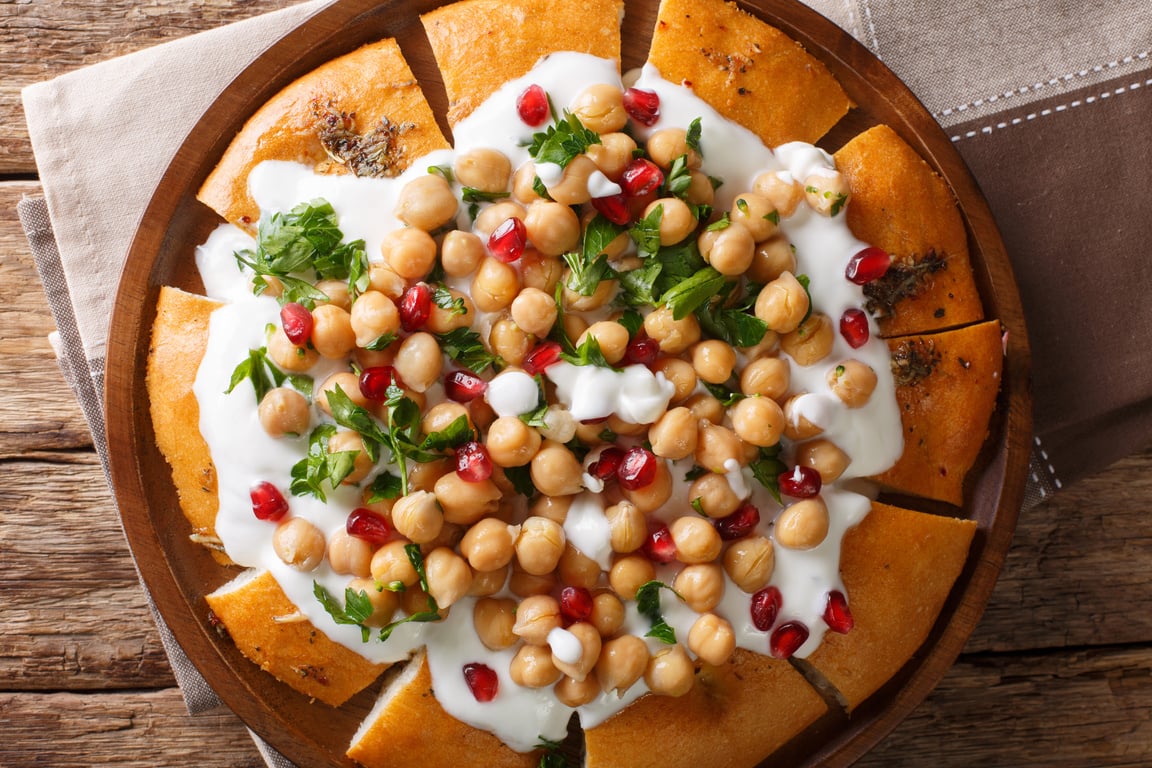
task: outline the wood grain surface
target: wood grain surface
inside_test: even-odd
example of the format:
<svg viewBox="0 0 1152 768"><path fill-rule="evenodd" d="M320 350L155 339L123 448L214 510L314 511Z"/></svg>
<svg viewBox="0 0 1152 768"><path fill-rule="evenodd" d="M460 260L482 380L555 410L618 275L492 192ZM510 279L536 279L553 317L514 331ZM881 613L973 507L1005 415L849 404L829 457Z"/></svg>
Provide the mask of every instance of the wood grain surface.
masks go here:
<svg viewBox="0 0 1152 768"><path fill-rule="evenodd" d="M291 3L286 1L154 0L150 3L33 1L0 3L0 373L7 385L0 399L0 551L0 766L263 766L241 722L228 712L188 717L155 630L82 414L62 378L46 336L54 326L14 208L20 197L40 192L19 102L19 87L122 53ZM924 704L858 765L867 766L1152 766L1152 526L1152 451L1132 456L1021 515L1012 549L989 606L959 661Z"/></svg>

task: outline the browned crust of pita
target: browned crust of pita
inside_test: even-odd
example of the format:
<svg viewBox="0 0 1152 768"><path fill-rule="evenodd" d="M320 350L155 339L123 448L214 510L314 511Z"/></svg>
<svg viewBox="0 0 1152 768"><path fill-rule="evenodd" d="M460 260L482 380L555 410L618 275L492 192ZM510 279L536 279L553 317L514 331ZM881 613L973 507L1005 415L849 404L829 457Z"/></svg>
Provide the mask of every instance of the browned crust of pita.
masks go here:
<svg viewBox="0 0 1152 768"><path fill-rule="evenodd" d="M259 217L259 209L248 193L247 178L254 166L268 159L324 165L325 172L348 173L340 163L330 162L317 133L316 106L354 115L354 130L362 134L376 127L382 120L413 126L396 136L398 155L392 169L398 173L427 152L449 146L436 123L434 115L394 39L374 43L326 63L290 84L266 103L246 123L198 192L198 198L232 223L247 227Z"/></svg>
<svg viewBox="0 0 1152 768"><path fill-rule="evenodd" d="M504 745L496 736L463 723L445 712L434 694L431 675L425 654L422 649L409 663L415 667L408 670L381 694L388 700L357 740L350 747L346 755L364 765L381 768L427 768L431 766L468 766L472 768L534 768L539 760L539 753L519 753Z"/></svg>
<svg viewBox="0 0 1152 768"><path fill-rule="evenodd" d="M607 768L618 765L633 768L669 768L705 766L712 768L740 768L758 763L826 713L827 706L823 699L789 663L738 648L731 661L718 667L702 665L692 689L681 698L647 695L598 726L585 730L586 754L585 768Z"/></svg>
<svg viewBox="0 0 1152 768"><path fill-rule="evenodd" d="M553 0L466 0L438 8L421 17L444 82L449 101L448 122L454 127L505 82L523 76L546 54L561 51L573 51L615 61L619 69L620 51L620 23L624 7L620 0L587 0L577 3L558 3Z"/></svg>
<svg viewBox="0 0 1152 768"><path fill-rule="evenodd" d="M959 326L983 320L983 311L971 269L966 232L954 198L947 185L891 127L879 125L859 135L834 154L837 167L845 177L852 195L847 208L848 225L855 236L892 254L895 265L886 278L890 281L917 273L909 268L920 264L924 277L918 291L895 303L893 313L878 319L883 336L897 336ZM924 262L932 265L937 258L943 266L929 273Z"/></svg>
<svg viewBox="0 0 1152 768"><path fill-rule="evenodd" d="M953 585L965 565L976 526L974 521L929 515L875 502L869 515L844 537L841 559L841 571L855 625L846 635L830 633L807 661L840 691L850 710L855 708L897 673L924 642L932 628Z"/></svg>
<svg viewBox="0 0 1152 768"><path fill-rule="evenodd" d="M896 464L875 479L893 489L958 505L963 501L963 484L983 445L1000 386L1003 355L1000 325L995 320L936 334L912 336L888 340L896 370L908 355L914 356L913 367L921 367L926 374L913 383L901 385L898 374L896 396L904 432L904 450Z"/></svg>
<svg viewBox="0 0 1152 768"><path fill-rule="evenodd" d="M168 287L162 287L159 295L145 380L157 446L171 467L180 506L195 535L216 538L215 522L219 506L217 492L217 475L209 450L199 431L199 407L193 389L196 373L206 349L210 314L221 305L211 300ZM213 549L213 556L224 565L232 561L221 551Z"/></svg>
<svg viewBox="0 0 1152 768"><path fill-rule="evenodd" d="M769 148L791 141L816 142L849 111L852 102L824 65L805 51L801 45L773 27L720 0L662 0L648 58L666 80L691 86L695 93L724 116L757 133Z"/></svg>
<svg viewBox="0 0 1152 768"><path fill-rule="evenodd" d="M308 621L276 621L277 617L292 617L298 614L297 608L286 596L270 572L263 572L241 587L229 590L225 587L205 597L208 605L227 630L236 646L244 656L295 690L332 706L338 706L372 683L388 668L389 664L375 664L331 640Z"/></svg>

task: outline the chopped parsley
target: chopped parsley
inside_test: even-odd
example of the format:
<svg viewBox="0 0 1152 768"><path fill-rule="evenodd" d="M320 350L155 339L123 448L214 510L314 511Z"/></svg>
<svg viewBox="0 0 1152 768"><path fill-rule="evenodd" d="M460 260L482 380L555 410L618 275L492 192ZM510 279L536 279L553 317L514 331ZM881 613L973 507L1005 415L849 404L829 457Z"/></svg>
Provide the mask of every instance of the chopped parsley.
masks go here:
<svg viewBox="0 0 1152 768"><path fill-rule="evenodd" d="M311 377L284 373L268 358L266 346L249 350L248 357L239 363L233 371L225 394L229 394L242 382L246 380L251 383L256 395L257 403L261 402L267 393L273 389L282 386L286 381L307 397L311 396L313 382Z"/></svg>
<svg viewBox="0 0 1152 768"><path fill-rule="evenodd" d="M562 117L558 117L556 123L548 127L545 131L535 133L528 149L535 163L551 163L564 167L573 159L587 151L590 146L601 143L600 137L595 131L585 128L577 116L569 112L565 111Z"/></svg>
<svg viewBox="0 0 1152 768"><path fill-rule="evenodd" d="M337 625L352 625L360 628L363 642L368 642L371 631L364 623L371 617L373 610L370 598L365 590L356 591L349 587L345 589L345 601L343 605L322 585L318 581L313 581L313 593Z"/></svg>
<svg viewBox="0 0 1152 768"><path fill-rule="evenodd" d="M637 610L651 622L651 628L644 636L651 637L667 644L676 644L676 639L674 629L666 623L661 613L659 595L661 588L670 591L679 598L680 596L673 588L657 580L651 580L640 587L636 594Z"/></svg>
<svg viewBox="0 0 1152 768"><path fill-rule="evenodd" d="M445 334L437 334L437 339L442 351L461 365L478 374L482 372L490 366L501 362L500 356L487 351L479 334L469 328L457 328Z"/></svg>
<svg viewBox="0 0 1152 768"><path fill-rule="evenodd" d="M308 451L305 457L292 466L290 473L291 477L290 491L293 495L300 496L310 495L322 502L327 502L324 484L334 491L353 470L355 459L359 451L342 451L330 453L328 449L329 439L338 432L336 426L329 424L323 424L314 428L309 436Z"/></svg>

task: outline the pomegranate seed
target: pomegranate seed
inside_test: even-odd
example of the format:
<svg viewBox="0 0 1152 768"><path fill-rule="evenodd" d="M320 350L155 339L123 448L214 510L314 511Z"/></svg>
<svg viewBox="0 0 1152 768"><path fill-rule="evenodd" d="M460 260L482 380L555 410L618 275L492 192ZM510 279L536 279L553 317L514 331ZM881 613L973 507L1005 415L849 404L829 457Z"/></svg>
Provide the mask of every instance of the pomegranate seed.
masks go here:
<svg viewBox="0 0 1152 768"><path fill-rule="evenodd" d="M474 441L470 441L458 447L455 454L456 466L456 472L465 482L477 483L489 479L493 471L493 464L486 447L481 443Z"/></svg>
<svg viewBox="0 0 1152 768"><path fill-rule="evenodd" d="M463 674L465 681L477 702L490 702L497 696L499 685L499 680L496 672L486 665L479 663L468 663L463 666Z"/></svg>
<svg viewBox="0 0 1152 768"><path fill-rule="evenodd" d="M523 91L517 99L516 106L519 117L527 125L538 128L547 118L550 111L547 95L540 85L532 84Z"/></svg>
<svg viewBox="0 0 1152 768"><path fill-rule="evenodd" d="M589 474L605 482L615 476L625 456L624 450L615 446L609 446L602 451L596 461L589 465L588 470Z"/></svg>
<svg viewBox="0 0 1152 768"><path fill-rule="evenodd" d="M807 641L809 634L808 628L802 623L798 621L790 621L779 626L772 634L770 640L770 652L773 657L780 659L785 659L790 657Z"/></svg>
<svg viewBox="0 0 1152 768"><path fill-rule="evenodd" d="M658 460L652 452L640 446L632 446L624 456L617 470L617 478L620 485L627 490L637 490L648 486L656 479Z"/></svg>
<svg viewBox="0 0 1152 768"><path fill-rule="evenodd" d="M520 258L527 246L527 236L525 224L522 220L516 217L509 217L491 233L487 245L493 256L500 261L507 263L514 262Z"/></svg>
<svg viewBox="0 0 1152 768"><path fill-rule="evenodd" d="M664 174L656 164L646 158L635 158L627 165L621 177L621 186L625 194L630 197L638 197L655 191L664 180Z"/></svg>
<svg viewBox="0 0 1152 768"><path fill-rule="evenodd" d="M280 311L280 318L285 334L293 345L299 347L305 346L311 338L314 322L311 312L301 304L295 302L291 302L284 305Z"/></svg>
<svg viewBox="0 0 1152 768"><path fill-rule="evenodd" d="M458 370L450 373L445 378L444 386L446 396L451 400L462 403L467 403L485 394L488 383L470 371Z"/></svg>
<svg viewBox="0 0 1152 768"><path fill-rule="evenodd" d="M413 332L424 326L431 314L432 300L432 291L425 283L418 283L405 290L401 297L398 309L402 327L406 332Z"/></svg>
<svg viewBox="0 0 1152 768"><path fill-rule="evenodd" d="M277 487L268 481L259 481L250 488L250 497L254 514L258 519L276 522L282 519L288 511L289 507L287 501Z"/></svg>
<svg viewBox="0 0 1152 768"><path fill-rule="evenodd" d="M358 380L361 394L367 399L381 403L387 399L387 388L394 383L401 388L405 386L393 366L377 366L364 369L361 373Z"/></svg>
<svg viewBox="0 0 1152 768"><path fill-rule="evenodd" d="M757 508L751 503L744 503L733 513L716 521L716 528L722 540L729 541L742 538L750 534L760 522L760 514Z"/></svg>
<svg viewBox="0 0 1152 768"><path fill-rule="evenodd" d="M854 620L848 605L846 596L842 592L834 590L829 593L823 617L830 630L842 634L846 634L854 627Z"/></svg>
<svg viewBox="0 0 1152 768"><path fill-rule="evenodd" d="M751 599L750 610L753 623L758 630L765 632L769 631L776 622L782 603L782 596L778 588L774 586L768 586L754 593Z"/></svg>
<svg viewBox="0 0 1152 768"><path fill-rule="evenodd" d="M532 377L544 372L547 368L560 360L562 349L558 342L546 341L536 345L525 357L521 367Z"/></svg>
<svg viewBox="0 0 1152 768"><path fill-rule="evenodd" d="M623 225L629 224L631 220L631 212L628 205L627 200L623 194L617 194L604 197L595 198L591 200L592 207L612 223Z"/></svg>
<svg viewBox="0 0 1152 768"><path fill-rule="evenodd" d="M845 311L840 319L839 328L842 336L852 348L857 349L864 345L869 339L870 333L867 315L861 310L857 308L850 308Z"/></svg>
<svg viewBox="0 0 1152 768"><path fill-rule="evenodd" d="M820 492L822 485L821 477L818 471L811 467L797 464L790 472L781 473L778 477L779 490L785 495L795 498L810 498L815 496Z"/></svg>
<svg viewBox="0 0 1152 768"><path fill-rule="evenodd" d="M658 341L645 336L637 336L628 343L623 360L628 364L635 364L650 365L655 362L660 350Z"/></svg>
<svg viewBox="0 0 1152 768"><path fill-rule="evenodd" d="M351 536L377 544L383 544L389 542L392 537L392 530L385 517L369 509L361 507L353 510L348 516L346 523L346 532Z"/></svg>
<svg viewBox="0 0 1152 768"><path fill-rule="evenodd" d="M567 586L562 589L560 597L560 612L569 624L588 620L593 610L593 598L589 590L582 587Z"/></svg>
<svg viewBox="0 0 1152 768"><path fill-rule="evenodd" d="M890 265L891 260L889 254L880 248L870 246L853 255L849 261L845 274L846 278L854 284L863 285L883 277Z"/></svg>
<svg viewBox="0 0 1152 768"><path fill-rule="evenodd" d="M625 110L631 118L646 126L651 126L659 119L660 109L660 102L658 94L652 91L635 88L627 88L623 94L623 105Z"/></svg>
<svg viewBox="0 0 1152 768"><path fill-rule="evenodd" d="M653 561L664 564L669 563L676 559L676 546L668 526L661 524L652 531L644 545L644 553Z"/></svg>

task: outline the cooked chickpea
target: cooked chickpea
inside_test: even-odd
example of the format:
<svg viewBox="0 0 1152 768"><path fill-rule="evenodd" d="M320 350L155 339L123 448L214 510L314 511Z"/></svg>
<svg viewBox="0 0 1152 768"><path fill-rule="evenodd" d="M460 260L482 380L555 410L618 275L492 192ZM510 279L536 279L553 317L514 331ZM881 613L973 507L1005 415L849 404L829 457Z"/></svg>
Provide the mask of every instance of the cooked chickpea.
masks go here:
<svg viewBox="0 0 1152 768"><path fill-rule="evenodd" d="M697 445L699 420L687 407L676 407L665 412L656 423L649 428L648 437L653 452L658 456L674 460L685 458L693 454Z"/></svg>
<svg viewBox="0 0 1152 768"><path fill-rule="evenodd" d="M657 341L663 353L672 355L681 353L700 340L701 332L697 317L692 313L679 320L674 319L672 310L662 306L654 310L645 316L643 327L648 336Z"/></svg>
<svg viewBox="0 0 1152 768"><path fill-rule="evenodd" d="M697 420L706 419L713 423L720 423L725 419L726 410L723 404L715 397L707 392L697 392L685 400L683 404Z"/></svg>
<svg viewBox="0 0 1152 768"><path fill-rule="evenodd" d="M454 470L454 464L447 459L439 461L429 462L416 462L408 464L408 484L410 490L423 490L431 492L440 477Z"/></svg>
<svg viewBox="0 0 1152 768"><path fill-rule="evenodd" d="M355 334L357 347L365 347L385 335L398 333L400 326L399 314L395 305L389 297L378 291L370 290L359 296L353 305L350 314L351 326Z"/></svg>
<svg viewBox="0 0 1152 768"><path fill-rule="evenodd" d="M469 411L463 404L450 401L444 401L427 410L424 414L421 421L421 432L426 435L443 431L463 416L469 427L472 427Z"/></svg>
<svg viewBox="0 0 1152 768"><path fill-rule="evenodd" d="M610 637L618 633L623 625L626 615L624 606L620 598L611 592L605 591L594 595L592 612L589 620L597 629L603 637Z"/></svg>
<svg viewBox="0 0 1152 768"><path fill-rule="evenodd" d="M609 525L610 541L613 552L628 553L636 551L645 543L648 534L646 517L635 505L628 501L622 501L606 508L604 513Z"/></svg>
<svg viewBox="0 0 1152 768"><path fill-rule="evenodd" d="M627 329L619 323L611 320L607 320L592 323L577 340L576 344L577 348L584 343L588 337L595 338L602 354L609 364L614 365L622 360L629 344L630 337Z"/></svg>
<svg viewBox="0 0 1152 768"><path fill-rule="evenodd" d="M402 342L397 352L394 362L395 370L410 389L423 393L439 378L443 365L443 356L435 336L425 332L419 332L411 335Z"/></svg>
<svg viewBox="0 0 1152 768"><path fill-rule="evenodd" d="M674 197L656 199L645 208L644 216L648 217L659 207L662 211L659 227L660 244L665 247L679 243L693 233L698 223L692 211L684 201Z"/></svg>
<svg viewBox="0 0 1152 768"><path fill-rule="evenodd" d="M644 555L626 555L616 559L609 572L609 583L612 588L622 599L633 600L640 587L655 578L655 569L652 562Z"/></svg>
<svg viewBox="0 0 1152 768"><path fill-rule="evenodd" d="M724 568L732 582L744 592L751 594L766 586L772 575L775 563L774 547L771 540L755 534L735 542L724 553L723 562Z"/></svg>
<svg viewBox="0 0 1152 768"><path fill-rule="evenodd" d="M555 569L563 553L566 541L563 528L554 521L539 517L529 517L522 524L520 533L515 542L515 550L518 563L527 572L534 575L548 574Z"/></svg>
<svg viewBox="0 0 1152 768"><path fill-rule="evenodd" d="M595 667L595 673L601 689L605 692L615 692L620 696L643 676L649 661L649 653L647 645L642 639L634 635L625 634L602 643L600 656Z"/></svg>
<svg viewBox="0 0 1152 768"><path fill-rule="evenodd" d="M503 590L509 576L509 567L505 567L489 571L476 571L469 592L470 596L485 597L495 595Z"/></svg>
<svg viewBox="0 0 1152 768"><path fill-rule="evenodd" d="M591 145L586 153L604 175L611 180L618 181L627 165L632 159L637 145L634 139L623 132L609 132L600 134L601 143Z"/></svg>
<svg viewBox="0 0 1152 768"><path fill-rule="evenodd" d="M581 225L578 217L571 207L552 201L541 201L530 204L524 220L528 239L539 252L548 256L559 256L573 249L579 244L581 236Z"/></svg>
<svg viewBox="0 0 1152 768"><path fill-rule="evenodd" d="M471 327L475 318L475 307L470 297L455 289L447 288L450 298L450 306L446 308L435 302L431 305L429 317L424 327L431 332L437 334L445 334L457 329Z"/></svg>
<svg viewBox="0 0 1152 768"><path fill-rule="evenodd" d="M447 180L437 174L428 174L417 178L407 183L400 192L395 213L398 219L408 225L430 232L446 224L456 216L459 202Z"/></svg>
<svg viewBox="0 0 1152 768"><path fill-rule="evenodd" d="M473 482L465 480L456 472L448 472L437 480L434 487L435 496L443 511L443 517L446 522L461 524L471 524L483 517L495 514L498 509L502 493L490 479Z"/></svg>
<svg viewBox="0 0 1152 768"><path fill-rule="evenodd" d="M692 205L712 205L715 197L715 187L711 178L707 174L693 169L690 173L690 183L685 195L685 201Z"/></svg>
<svg viewBox="0 0 1152 768"><path fill-rule="evenodd" d="M472 570L464 559L447 547L442 546L434 549L425 556L425 569L429 593L435 599L440 610L449 607L467 594L472 582Z"/></svg>
<svg viewBox="0 0 1152 768"><path fill-rule="evenodd" d="M387 233L381 243L381 252L386 262L399 276L409 281L419 280L429 273L435 264L437 249L436 243L430 235L422 229L407 227Z"/></svg>
<svg viewBox="0 0 1152 768"><path fill-rule="evenodd" d="M674 390L671 402L676 403L682 402L692 395L697 385L697 373L690 362L674 357L665 357L657 360L651 367L654 373L663 374L666 380L673 384Z"/></svg>
<svg viewBox="0 0 1152 768"><path fill-rule="evenodd" d="M325 304L316 307L313 311L314 325L311 339L312 345L321 356L331 359L339 359L348 355L356 346L356 335L352 328L349 312L335 305Z"/></svg>
<svg viewBox="0 0 1152 768"><path fill-rule="evenodd" d="M588 190L588 181L591 175L599 170L593 160L586 155L578 155L565 166L561 179L557 184L547 187L547 192L554 201L563 205L579 205L589 201L591 196Z"/></svg>
<svg viewBox="0 0 1152 768"><path fill-rule="evenodd" d="M543 517L554 521L561 525L565 523L573 498L572 496L562 496L556 497L540 494L530 507L530 515Z"/></svg>
<svg viewBox="0 0 1152 768"><path fill-rule="evenodd" d="M550 648L542 644L525 644L519 649L511 662L509 669L510 676L515 683L523 687L539 688L551 685L561 678L562 674L555 666Z"/></svg>
<svg viewBox="0 0 1152 768"><path fill-rule="evenodd" d="M790 333L783 334L780 338L781 349L795 360L800 366L809 366L823 359L831 352L835 339L835 331L830 318L822 313L814 312L803 323Z"/></svg>
<svg viewBox="0 0 1152 768"><path fill-rule="evenodd" d="M369 266L369 289L379 292L387 296L394 301L398 301L407 287L407 282L401 277L385 262L375 262Z"/></svg>
<svg viewBox="0 0 1152 768"><path fill-rule="evenodd" d="M704 515L711 519L722 518L731 514L740 506L742 499L733 491L726 475L709 472L694 479L688 489L688 499L699 506Z"/></svg>
<svg viewBox="0 0 1152 768"><path fill-rule="evenodd" d="M349 582L348 587L352 589L354 593L365 593L372 607L371 615L363 622L366 626L380 628L390 623L399 605L399 600L396 593L378 584L372 578L356 578Z"/></svg>
<svg viewBox="0 0 1152 768"><path fill-rule="evenodd" d="M545 412L544 421L546 426L538 429L542 437L555 442L566 443L572 440L575 436L577 428L577 422L568 409L560 404L551 404Z"/></svg>
<svg viewBox="0 0 1152 768"><path fill-rule="evenodd" d="M830 440L824 439L817 439L803 443L796 448L795 455L795 464L807 466L817 470L824 484L830 483L839 478L851 463L850 457Z"/></svg>
<svg viewBox="0 0 1152 768"><path fill-rule="evenodd" d="M695 453L696 463L712 472L721 474L727 471L725 464L730 459L735 460L743 465L744 450L740 440L731 430L726 427L708 422L701 422L697 447Z"/></svg>
<svg viewBox="0 0 1152 768"><path fill-rule="evenodd" d="M544 255L534 248L528 247L519 259L521 278L524 287L537 289L547 294L555 304L555 289L564 272L564 263L560 258Z"/></svg>
<svg viewBox="0 0 1152 768"><path fill-rule="evenodd" d="M473 625L481 642L490 650L496 651L512 647L519 639L513 631L516 618L516 601L509 598L483 598L476 601L473 608Z"/></svg>
<svg viewBox="0 0 1152 768"><path fill-rule="evenodd" d="M755 315L768 325L771 330L784 334L794 331L809 312L810 302L807 292L798 280L789 272L785 272L781 276L764 286L757 298L755 305Z"/></svg>
<svg viewBox="0 0 1152 768"><path fill-rule="evenodd" d="M716 666L726 663L733 653L736 646L735 634L731 625L728 621L714 614L709 613L699 617L694 623L689 632L687 643L690 650L705 663Z"/></svg>
<svg viewBox="0 0 1152 768"><path fill-rule="evenodd" d="M830 524L828 510L823 501L817 497L795 502L785 509L777 518L774 525L776 543L789 549L808 550L818 546L827 536Z"/></svg>
<svg viewBox="0 0 1152 768"><path fill-rule="evenodd" d="M696 151L689 148L686 141L687 133L685 129L675 128L656 130L649 137L645 145L650 159L664 170L670 169L674 161L682 155L687 155L687 164L690 169L700 169L702 159Z"/></svg>
<svg viewBox="0 0 1152 768"><path fill-rule="evenodd" d="M325 295L324 303L332 304L346 310L350 309L352 303L347 281L336 279L322 279L315 284L315 288Z"/></svg>
<svg viewBox="0 0 1152 768"><path fill-rule="evenodd" d="M822 170L808 176L803 182L805 199L809 206L818 213L825 216L834 216L841 212L849 200L849 189L846 181L839 172L830 170Z"/></svg>
<svg viewBox="0 0 1152 768"><path fill-rule="evenodd" d="M566 545L557 566L557 573L561 581L566 585L591 589L595 587L599 581L602 570L597 562L583 553L569 541Z"/></svg>
<svg viewBox="0 0 1152 768"><path fill-rule="evenodd" d="M755 446L770 447L778 442L785 426L784 414L780 405L773 400L766 397L748 397L737 402L729 411L734 431L740 439Z"/></svg>
<svg viewBox="0 0 1152 768"><path fill-rule="evenodd" d="M756 245L753 234L744 224L738 221L733 221L725 228L708 234L713 236L706 238L701 235L701 242L707 244L707 254L703 254L711 266L723 275L732 276L743 275L753 262Z"/></svg>
<svg viewBox="0 0 1152 768"><path fill-rule="evenodd" d="M790 440L799 441L818 436L823 432L824 427L822 423L825 414L823 406L827 403L827 398L816 394L808 393L790 398L784 405L785 425L784 433Z"/></svg>
<svg viewBox="0 0 1152 768"><path fill-rule="evenodd" d="M370 564L372 579L386 587L393 584L400 584L406 587L410 587L418 582L419 577L408 556L405 547L408 542L400 540L394 540L383 545L373 554Z"/></svg>
<svg viewBox="0 0 1152 768"><path fill-rule="evenodd" d="M540 434L516 416L498 417L489 427L485 439L485 444L493 463L503 467L518 467L527 464L539 452L542 441Z"/></svg>
<svg viewBox="0 0 1152 768"><path fill-rule="evenodd" d="M521 290L520 279L515 267L488 256L481 263L471 283L471 295L475 307L482 312L496 312L509 308Z"/></svg>
<svg viewBox="0 0 1152 768"><path fill-rule="evenodd" d="M672 538L676 545L677 559L685 564L706 563L715 560L721 552L722 542L716 529L706 518L694 516L683 516L673 521L670 527Z"/></svg>
<svg viewBox="0 0 1152 768"><path fill-rule="evenodd" d="M582 490L583 466L566 446L552 441L545 441L540 449L532 458L530 464L531 479L538 491L550 496L574 495Z"/></svg>
<svg viewBox="0 0 1152 768"><path fill-rule="evenodd" d="M572 661L562 657L553 652L553 661L556 667L564 674L578 681L583 681L594 668L600 655L602 644L601 636L594 626L586 622L577 622L566 628L578 641L581 647L581 652L578 660Z"/></svg>
<svg viewBox="0 0 1152 768"><path fill-rule="evenodd" d="M419 613L427 610L428 606L429 594L420 586L407 589L398 595L401 610L408 615ZM439 609L438 614L441 620L446 614L448 609Z"/></svg>
<svg viewBox="0 0 1152 768"><path fill-rule="evenodd" d="M708 340L700 342L693 346L691 352L692 364L699 378L711 384L721 384L727 381L731 376L736 363L736 357L735 350L726 342L718 340Z"/></svg>
<svg viewBox="0 0 1152 768"><path fill-rule="evenodd" d="M279 524L274 531L272 539L273 548L278 557L286 564L299 571L308 572L314 570L323 561L325 553L325 537L317 527L303 517L291 517Z"/></svg>
<svg viewBox="0 0 1152 768"><path fill-rule="evenodd" d="M510 318L501 318L493 323L488 338L489 348L505 362L510 365L520 365L536 343L536 337L531 333L523 329Z"/></svg>
<svg viewBox="0 0 1152 768"><path fill-rule="evenodd" d="M470 566L477 571L493 571L508 565L514 554L515 530L504 522L495 518L484 518L473 525L464 536L460 544L460 551L467 559Z"/></svg>
<svg viewBox="0 0 1152 768"><path fill-rule="evenodd" d="M527 644L543 645L547 644L547 637L551 630L563 626L563 620L558 601L549 595L535 595L524 598L515 611L515 621L512 631Z"/></svg>
<svg viewBox="0 0 1152 768"><path fill-rule="evenodd" d="M574 708L587 704L595 700L601 694L601 688L595 677L586 676L584 680L578 681L571 677L563 676L553 689L556 699L566 706Z"/></svg>
<svg viewBox="0 0 1152 768"><path fill-rule="evenodd" d="M562 280L564 284L562 299L565 308L580 312L596 310L606 305L615 298L618 287L618 280L601 280L596 287L591 295L586 295L573 291L567 287L571 275L570 270L565 270ZM570 316L565 315L565 330L569 333L567 321ZM581 321L585 322L580 318L572 317Z"/></svg>
<svg viewBox="0 0 1152 768"><path fill-rule="evenodd" d="M695 666L681 645L675 644L666 649L662 649L650 658L645 670L644 678L650 689L655 694L676 697L684 695L694 686Z"/></svg>
<svg viewBox="0 0 1152 768"><path fill-rule="evenodd" d="M642 511L649 514L664 505L671 497L673 489L673 482L671 472L666 461L658 460L655 478L648 486L633 490L624 489L624 497Z"/></svg>
<svg viewBox="0 0 1152 768"><path fill-rule="evenodd" d="M269 357L277 366L283 370L295 373L305 372L312 368L319 359L320 355L315 349L307 347L298 347L292 344L281 327L277 327L268 340L267 348Z"/></svg>
<svg viewBox="0 0 1152 768"><path fill-rule="evenodd" d="M849 408L859 408L868 402L877 384L877 376L874 370L866 364L852 358L840 364L829 370L826 380L832 392Z"/></svg>
<svg viewBox="0 0 1152 768"><path fill-rule="evenodd" d="M528 161L521 165L513 174L512 185L512 194L514 199L527 205L535 201L544 199L537 191L535 187L537 178L536 168L534 162Z"/></svg>
<svg viewBox="0 0 1152 768"><path fill-rule="evenodd" d="M519 328L542 339L547 336L556 320L558 312L554 297L540 289L527 287L521 290L511 305L511 318Z"/></svg>
<svg viewBox="0 0 1152 768"><path fill-rule="evenodd" d="M790 386L790 367L787 362L777 357L762 357L751 362L741 371L740 380L741 392L750 397L757 395L770 399L778 400L786 394Z"/></svg>
<svg viewBox="0 0 1152 768"><path fill-rule="evenodd" d="M455 177L460 184L486 193L497 193L506 191L511 173L511 165L509 159L502 152L488 148L478 148L467 151L456 158L453 169Z"/></svg>
<svg viewBox="0 0 1152 768"><path fill-rule="evenodd" d="M269 391L260 402L258 408L259 421L266 433L273 437L282 437L286 435L298 436L307 433L310 422L310 411L307 399L297 391L279 386Z"/></svg>
<svg viewBox="0 0 1152 768"><path fill-rule="evenodd" d="M761 284L766 284L776 279L786 272L795 274L797 266L794 248L785 236L777 235L763 242L757 244L754 250L752 261L747 270L747 277L754 282Z"/></svg>
<svg viewBox="0 0 1152 768"><path fill-rule="evenodd" d="M441 246L441 264L446 274L455 277L462 277L472 274L478 267L486 255L483 241L475 234L461 230L454 230L445 234Z"/></svg>
<svg viewBox="0 0 1152 768"><path fill-rule="evenodd" d="M346 484L355 484L366 478L375 466L366 449L362 438L359 433L349 430L340 430L329 438L327 445L327 449L330 454L345 452L355 452L352 469L342 481Z"/></svg>
<svg viewBox="0 0 1152 768"><path fill-rule="evenodd" d="M584 89L574 100L571 105L571 112L578 117L583 126L597 133L610 133L619 131L627 124L628 116L623 105L623 93L620 88L607 84L594 84Z"/></svg>
<svg viewBox="0 0 1152 768"><path fill-rule="evenodd" d="M720 602L724 595L725 583L722 567L715 563L702 563L685 566L677 575L672 586L684 600L687 606L698 613L703 613L713 610Z"/></svg>
<svg viewBox="0 0 1152 768"><path fill-rule="evenodd" d="M554 572L541 575L530 574L523 569L517 560L513 560L511 565L512 571L508 581L508 589L517 596L523 597L549 594L558 586Z"/></svg>
<svg viewBox="0 0 1152 768"><path fill-rule="evenodd" d="M753 188L756 193L764 196L777 211L781 218L792 216L804 196L804 190L791 175L785 172L766 172L754 179Z"/></svg>
<svg viewBox="0 0 1152 768"><path fill-rule="evenodd" d="M337 387L355 404L364 408L369 407L370 402L362 393L359 386L359 380L355 373L348 371L340 371L329 376L315 391L314 398L316 405L320 410L329 415L332 413L328 398L329 393L334 391Z"/></svg>
<svg viewBox="0 0 1152 768"><path fill-rule="evenodd" d="M392 519L394 526L399 533L411 541L417 543L426 543L435 539L439 534L444 522L444 517L434 495L427 491L417 490L397 500L392 509Z"/></svg>
<svg viewBox="0 0 1152 768"><path fill-rule="evenodd" d="M737 196L730 212L730 221L742 223L751 233L756 242L762 242L775 234L778 229L779 214L776 208L768 198L756 192L748 192Z"/></svg>

